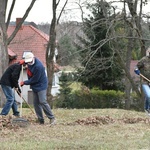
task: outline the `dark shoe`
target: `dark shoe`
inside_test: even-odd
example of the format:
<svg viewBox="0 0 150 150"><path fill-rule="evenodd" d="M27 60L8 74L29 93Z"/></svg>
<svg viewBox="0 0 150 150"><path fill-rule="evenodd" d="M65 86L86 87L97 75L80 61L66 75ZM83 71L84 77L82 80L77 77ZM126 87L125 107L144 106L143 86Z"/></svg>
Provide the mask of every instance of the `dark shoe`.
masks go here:
<svg viewBox="0 0 150 150"><path fill-rule="evenodd" d="M18 115L12 115L15 116L17 118L21 117L20 116L20 114L16 114Z"/></svg>
<svg viewBox="0 0 150 150"><path fill-rule="evenodd" d="M38 123L43 124L44 124L44 121L41 121Z"/></svg>
<svg viewBox="0 0 150 150"><path fill-rule="evenodd" d="M44 120L42 119L37 119L36 123L43 124L44 124Z"/></svg>
<svg viewBox="0 0 150 150"><path fill-rule="evenodd" d="M17 113L13 113L14 116L16 117L20 117L20 113L18 111Z"/></svg>

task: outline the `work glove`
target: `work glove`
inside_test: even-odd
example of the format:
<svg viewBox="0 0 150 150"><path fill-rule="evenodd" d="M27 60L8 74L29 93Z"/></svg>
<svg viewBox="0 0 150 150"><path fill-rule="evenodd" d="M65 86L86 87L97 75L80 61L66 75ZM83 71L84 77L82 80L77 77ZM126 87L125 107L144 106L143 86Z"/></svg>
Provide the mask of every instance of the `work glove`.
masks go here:
<svg viewBox="0 0 150 150"><path fill-rule="evenodd" d="M24 61L23 59L19 61L20 66L21 65L25 64L25 59Z"/></svg>
<svg viewBox="0 0 150 150"><path fill-rule="evenodd" d="M140 71L137 67L134 71L137 75L140 75Z"/></svg>
<svg viewBox="0 0 150 150"><path fill-rule="evenodd" d="M24 82L22 80L20 83L21 88L24 84Z"/></svg>

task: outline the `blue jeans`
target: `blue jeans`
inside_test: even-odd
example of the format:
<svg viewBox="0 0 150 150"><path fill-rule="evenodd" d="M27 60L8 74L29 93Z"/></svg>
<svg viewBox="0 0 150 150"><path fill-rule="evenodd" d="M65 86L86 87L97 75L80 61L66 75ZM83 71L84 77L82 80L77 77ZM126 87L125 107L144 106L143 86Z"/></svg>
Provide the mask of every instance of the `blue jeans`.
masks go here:
<svg viewBox="0 0 150 150"><path fill-rule="evenodd" d="M50 119L54 118L54 116L52 112L51 108L46 99L46 90L43 90L39 92L33 92L33 98L34 96L33 102L35 111L39 121L44 121L44 119L42 111L43 110L47 117Z"/></svg>
<svg viewBox="0 0 150 150"><path fill-rule="evenodd" d="M145 107L144 105L145 109L145 110L149 110L150 108L150 89L149 85L145 84L142 84L142 89L144 93L145 99Z"/></svg>
<svg viewBox="0 0 150 150"><path fill-rule="evenodd" d="M5 95L7 100L1 112L1 115L7 115L12 107L13 115L18 116L19 116L18 108L16 102L13 90L12 89L10 86L2 85L1 86L3 91Z"/></svg>

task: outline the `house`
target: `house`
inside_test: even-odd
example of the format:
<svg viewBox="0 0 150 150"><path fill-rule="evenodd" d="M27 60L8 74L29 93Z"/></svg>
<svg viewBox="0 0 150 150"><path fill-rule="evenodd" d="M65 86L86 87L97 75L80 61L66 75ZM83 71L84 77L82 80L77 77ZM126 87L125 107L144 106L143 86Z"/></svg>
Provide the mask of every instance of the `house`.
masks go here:
<svg viewBox="0 0 150 150"><path fill-rule="evenodd" d="M31 25L22 25L19 30L15 37L8 46L8 52L10 57L13 61L17 61L23 59L24 55L28 52L32 52L43 64L45 67L46 69L46 57L45 59L46 52L46 48L49 38L49 36ZM52 95L55 96L59 91L59 70L57 65L55 65L55 71L53 81L52 91ZM22 95L26 100L28 103L32 103L31 100L31 95L32 89L31 91L30 86L23 86L22 89ZM16 25L10 25L8 28L7 32L8 36L9 37L15 29ZM20 82L21 80L25 80L27 79L26 70L24 69L21 73L20 78ZM17 102L18 101L20 101L20 97L16 94L15 94ZM16 24L20 21L20 17L16 19ZM15 58L14 60L12 59ZM54 59L55 61L55 58Z"/></svg>

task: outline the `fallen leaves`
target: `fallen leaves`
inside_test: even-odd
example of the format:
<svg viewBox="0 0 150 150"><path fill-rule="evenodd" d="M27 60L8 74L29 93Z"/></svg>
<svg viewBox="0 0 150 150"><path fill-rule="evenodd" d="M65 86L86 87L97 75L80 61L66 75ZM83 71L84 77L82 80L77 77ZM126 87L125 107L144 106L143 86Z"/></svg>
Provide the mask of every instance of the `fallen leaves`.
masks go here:
<svg viewBox="0 0 150 150"><path fill-rule="evenodd" d="M134 117L125 117L125 116L121 118L117 119L118 118L113 118L108 115L104 116L95 116L79 119L73 122L69 123L64 123L64 125L93 125L95 126L100 125L104 125L111 124L119 122L119 123L130 124L142 123L146 124L150 124L150 118ZM36 121L36 117L34 116L25 116L23 117L27 119L23 119L23 122L20 118L18 122L17 119L14 119L10 116L1 116L0 121L0 130L12 130L16 131L20 128L25 127L29 124L27 123L37 125L39 124ZM4 132L4 134L10 133L8 132Z"/></svg>
<svg viewBox="0 0 150 150"><path fill-rule="evenodd" d="M102 125L111 124L117 122L121 123L130 124L141 123L150 124L150 118L139 118L141 117L134 118L130 118L126 117L118 119L111 118L110 116L92 116L94 117L82 118L84 119L79 119L76 121L74 122L80 125Z"/></svg>
<svg viewBox="0 0 150 150"><path fill-rule="evenodd" d="M33 124L36 123L35 118L33 118L29 116L25 116L21 118L15 118L12 116L8 115L6 116L0 116L0 130L4 131L4 130L8 129L6 130L13 130L15 131L19 129L19 128L26 127L29 125L29 122Z"/></svg>

